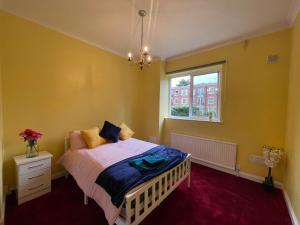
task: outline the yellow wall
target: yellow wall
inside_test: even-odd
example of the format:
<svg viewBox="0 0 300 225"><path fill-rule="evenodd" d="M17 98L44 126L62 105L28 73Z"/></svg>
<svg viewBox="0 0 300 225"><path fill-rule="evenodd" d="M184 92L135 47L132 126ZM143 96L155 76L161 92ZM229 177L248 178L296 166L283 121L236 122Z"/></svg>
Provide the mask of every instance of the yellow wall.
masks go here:
<svg viewBox="0 0 300 225"><path fill-rule="evenodd" d="M165 115L161 109L168 106L166 101L164 106L158 103L162 103L161 99L167 98L167 93L166 93L163 85L165 85L163 76L164 76L165 65L164 62L158 59L153 62L150 67L145 68L141 75L142 80L141 84L140 101L142 108L142 118L141 125L143 128L143 134L142 136L144 140L149 140L150 136L157 138L157 142L161 144L161 136Z"/></svg>
<svg viewBox="0 0 300 225"><path fill-rule="evenodd" d="M165 119L164 130L164 143L170 144L170 133L174 132L214 139L234 142L238 144L238 163L242 171L265 177L267 171L265 166L250 163L248 159L249 154L261 154L261 147L265 144L280 147L284 147L286 115L289 60L289 47L290 29L248 40L248 43L242 42L229 45L223 47L175 60L166 62L166 71L171 71L224 60L229 61L225 66L225 71L223 79L222 115L223 123L218 123ZM284 163L282 163L275 169L274 174L276 180L282 181L284 173ZM267 56L275 53L279 54L279 59L278 63L270 65L266 64Z"/></svg>
<svg viewBox="0 0 300 225"><path fill-rule="evenodd" d="M149 140L149 136L158 137L159 127L159 104L158 106L160 90L159 92L160 71L160 61L154 61L150 67L146 67L143 71L141 75L142 80L141 84L140 101L142 105L142 109L143 121L141 121L143 128L143 139Z"/></svg>
<svg viewBox="0 0 300 225"><path fill-rule="evenodd" d="M1 224L1 220L4 218L3 211L3 121L2 102L2 60L3 48L2 44L3 32L2 26L3 28L3 20L1 12L0 14L0 222Z"/></svg>
<svg viewBox="0 0 300 225"><path fill-rule="evenodd" d="M104 51L20 18L0 11L3 22L4 39L3 43L4 49L2 78L3 82L4 118L4 142L5 148L4 171L4 180L10 187L14 185L14 166L12 156L25 153L25 145L18 136L19 132L26 128L30 128L41 131L44 135L40 142L40 149L50 151L54 156L52 169L54 173L62 169L55 162L63 151L63 138L71 129L81 129L102 124L105 119L117 123L123 121L136 131L136 137L140 136L141 130L139 123L140 112L139 95L141 78L140 71L133 66L129 66L126 59Z"/></svg>
<svg viewBox="0 0 300 225"><path fill-rule="evenodd" d="M168 115L168 109L169 95L168 91L169 85L169 80L166 76L165 69L165 62L161 62L160 71L160 84L159 82L160 90L159 109L159 141L160 143L164 143L164 125L165 119Z"/></svg>
<svg viewBox="0 0 300 225"><path fill-rule="evenodd" d="M300 13L297 18L294 26L292 30L291 49L291 57L289 83L288 106L287 124L286 143L286 148L288 152L287 159L286 176L285 185L289 196L298 219L300 219L300 162L299 164L300 158L300 99L299 101L300 93L300 62L299 64L300 56Z"/></svg>

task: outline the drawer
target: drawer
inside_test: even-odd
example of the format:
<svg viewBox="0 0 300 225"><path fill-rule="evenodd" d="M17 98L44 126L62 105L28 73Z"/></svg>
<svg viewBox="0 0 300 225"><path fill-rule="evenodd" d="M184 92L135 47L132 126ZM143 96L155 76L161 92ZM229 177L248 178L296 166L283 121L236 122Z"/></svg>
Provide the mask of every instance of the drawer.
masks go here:
<svg viewBox="0 0 300 225"><path fill-rule="evenodd" d="M49 180L51 180L51 172L50 168L45 168L47 169L36 170L29 173L24 174L19 176L18 181L18 185L20 189L25 188L29 185L29 184L37 182L42 182L46 183Z"/></svg>
<svg viewBox="0 0 300 225"><path fill-rule="evenodd" d="M49 188L46 188L40 191L38 191L32 194L26 195L28 196L20 197L18 199L18 205L19 205L23 203L38 197L43 195L49 192L51 192L51 187L47 187Z"/></svg>
<svg viewBox="0 0 300 225"><path fill-rule="evenodd" d="M29 183L24 186L20 186L19 184L18 197L19 198L32 194L33 194L48 188L51 186L51 180L49 179L47 180L38 180L34 182Z"/></svg>
<svg viewBox="0 0 300 225"><path fill-rule="evenodd" d="M49 168L51 165L51 159L45 159L41 160L25 164L23 164L18 167L18 171L19 175L25 174L28 173L42 169L47 168Z"/></svg>

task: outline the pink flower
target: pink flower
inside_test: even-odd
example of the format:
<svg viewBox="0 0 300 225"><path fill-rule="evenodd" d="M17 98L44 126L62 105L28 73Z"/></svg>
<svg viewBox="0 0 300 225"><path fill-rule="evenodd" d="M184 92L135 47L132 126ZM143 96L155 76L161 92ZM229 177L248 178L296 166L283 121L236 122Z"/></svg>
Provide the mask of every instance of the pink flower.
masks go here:
<svg viewBox="0 0 300 225"><path fill-rule="evenodd" d="M19 132L19 136L23 137L24 139L24 141L35 141L42 137L42 134L38 132L34 131L31 129L26 129L26 130L20 133Z"/></svg>
<svg viewBox="0 0 300 225"><path fill-rule="evenodd" d="M29 140L37 140L37 138L33 136L27 136L26 139Z"/></svg>

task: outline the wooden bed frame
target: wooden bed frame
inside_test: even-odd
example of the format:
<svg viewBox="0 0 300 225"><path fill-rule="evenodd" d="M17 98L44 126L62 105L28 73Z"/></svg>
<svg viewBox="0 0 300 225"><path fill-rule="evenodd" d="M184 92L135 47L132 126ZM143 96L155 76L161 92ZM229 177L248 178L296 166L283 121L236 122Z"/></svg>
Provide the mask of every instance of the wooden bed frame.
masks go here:
<svg viewBox="0 0 300 225"><path fill-rule="evenodd" d="M125 198L120 215L117 219L115 223L118 225L137 225L158 206L159 206L162 201L186 179L188 187L190 187L191 157L189 153L183 162L160 175L152 179L133 192L131 192L125 195ZM65 152L69 147L69 138L65 138ZM84 205L88 204L88 197L84 192Z"/></svg>

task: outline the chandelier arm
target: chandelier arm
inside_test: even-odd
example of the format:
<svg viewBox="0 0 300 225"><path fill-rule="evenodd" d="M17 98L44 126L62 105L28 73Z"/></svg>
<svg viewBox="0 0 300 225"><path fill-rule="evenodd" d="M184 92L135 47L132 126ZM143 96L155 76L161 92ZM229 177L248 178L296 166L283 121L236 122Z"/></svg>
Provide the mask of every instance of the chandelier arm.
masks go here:
<svg viewBox="0 0 300 225"><path fill-rule="evenodd" d="M140 16L142 17L141 30L141 49L140 50L142 54L143 42L143 20L144 16Z"/></svg>

